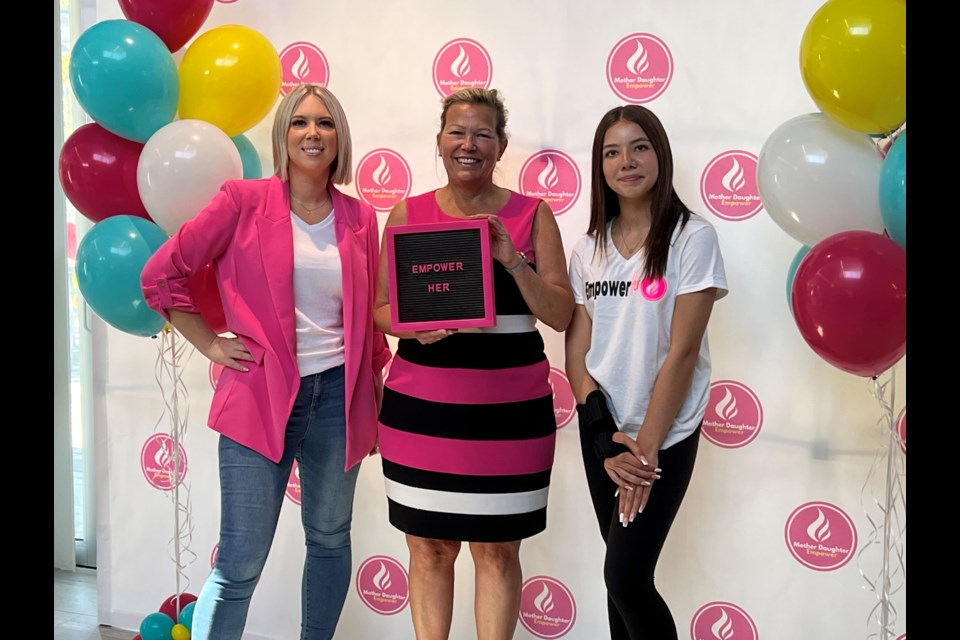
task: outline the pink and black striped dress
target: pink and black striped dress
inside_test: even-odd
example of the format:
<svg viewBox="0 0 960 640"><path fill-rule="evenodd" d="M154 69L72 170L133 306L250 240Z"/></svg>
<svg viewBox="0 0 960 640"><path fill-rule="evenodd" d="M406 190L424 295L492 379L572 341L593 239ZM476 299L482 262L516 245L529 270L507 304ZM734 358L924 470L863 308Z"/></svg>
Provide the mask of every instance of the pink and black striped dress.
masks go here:
<svg viewBox="0 0 960 640"><path fill-rule="evenodd" d="M547 358L536 322L513 279L498 262L494 261L494 280L497 326L464 330L427 346L413 339L401 339L386 380L379 427L379 441L391 523L403 532L426 538L487 542L511 541L533 536L545 529L550 475L554 457L556 426ZM514 193L498 215L509 231L517 249L525 253L535 269L536 258L530 234L540 200ZM437 206L434 191L407 200L408 225L452 220Z"/></svg>

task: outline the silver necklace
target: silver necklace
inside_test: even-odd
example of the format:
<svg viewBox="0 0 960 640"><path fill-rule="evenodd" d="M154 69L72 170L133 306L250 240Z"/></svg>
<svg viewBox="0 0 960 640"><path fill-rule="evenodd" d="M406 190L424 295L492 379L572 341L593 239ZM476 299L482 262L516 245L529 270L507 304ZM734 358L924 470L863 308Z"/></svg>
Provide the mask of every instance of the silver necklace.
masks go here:
<svg viewBox="0 0 960 640"><path fill-rule="evenodd" d="M321 209L329 203L330 199L330 195L328 191L326 198L318 205L314 207L309 207L304 203L291 195L291 200L296 203L309 215L313 215L313 213Z"/></svg>

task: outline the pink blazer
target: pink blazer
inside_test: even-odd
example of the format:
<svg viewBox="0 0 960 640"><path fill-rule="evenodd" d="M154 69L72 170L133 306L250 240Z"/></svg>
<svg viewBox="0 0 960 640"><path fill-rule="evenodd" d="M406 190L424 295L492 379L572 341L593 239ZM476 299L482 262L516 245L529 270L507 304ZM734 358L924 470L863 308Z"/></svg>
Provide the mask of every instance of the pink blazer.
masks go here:
<svg viewBox="0 0 960 640"><path fill-rule="evenodd" d="M206 208L180 228L147 262L141 274L141 286L148 305L169 320L167 308L199 313L186 285L190 275L210 262L214 262L227 328L245 344L254 359L247 373L224 368L214 393L208 420L209 427L277 462L282 457L285 429L301 381L297 365L293 289L293 249L289 191L286 184L276 176L260 180L228 180ZM358 463L373 449L376 439L378 406L375 386L391 355L384 335L374 327L372 310L379 256L379 234L376 216L372 208L330 186L342 270L344 325L346 430L346 469Z"/></svg>

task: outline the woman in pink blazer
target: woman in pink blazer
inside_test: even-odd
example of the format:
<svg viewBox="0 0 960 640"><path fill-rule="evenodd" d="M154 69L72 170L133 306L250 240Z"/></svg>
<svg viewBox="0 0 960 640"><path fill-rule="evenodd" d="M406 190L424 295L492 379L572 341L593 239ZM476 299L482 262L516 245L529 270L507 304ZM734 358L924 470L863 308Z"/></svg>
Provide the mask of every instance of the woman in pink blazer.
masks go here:
<svg viewBox="0 0 960 640"><path fill-rule="evenodd" d="M361 460L375 449L383 368L391 356L384 335L374 327L371 310L379 255L379 230L373 209L332 186L351 182L351 137L344 111L335 96L320 85L300 85L285 96L277 108L273 128L274 176L265 179L228 181L205 209L186 223L146 263L140 281L148 305L160 313L208 359L225 367L214 394L207 424L220 434L221 525L217 561L199 596L192 623L192 640L241 639L250 602L271 546L293 463L297 461L302 493L302 516L307 550L303 577L301 639L332 639L346 595L351 575L350 529L354 491ZM201 316L187 284L191 275L211 262L215 267L227 328L235 337L217 335Z"/></svg>

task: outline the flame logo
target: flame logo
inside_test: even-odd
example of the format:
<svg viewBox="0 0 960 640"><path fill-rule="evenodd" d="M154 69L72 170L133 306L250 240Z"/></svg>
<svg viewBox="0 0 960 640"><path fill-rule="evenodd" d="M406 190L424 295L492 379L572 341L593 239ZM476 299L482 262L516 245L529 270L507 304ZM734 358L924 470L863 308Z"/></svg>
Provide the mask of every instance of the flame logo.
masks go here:
<svg viewBox="0 0 960 640"><path fill-rule="evenodd" d="M164 469L168 467L173 467L173 454L171 450L170 440L160 440L159 442L160 446L154 456L154 462L157 464L158 468Z"/></svg>
<svg viewBox="0 0 960 640"><path fill-rule="evenodd" d="M641 285L641 292L644 297L649 300L656 300L663 296L666 288L665 283L663 279L644 279Z"/></svg>
<svg viewBox="0 0 960 640"><path fill-rule="evenodd" d="M736 158L732 158L732 165L729 171L721 178L721 183L725 189L732 192L739 191L745 184L744 171Z"/></svg>
<svg viewBox="0 0 960 640"><path fill-rule="evenodd" d="M646 52L640 40L638 38L635 42L637 47L636 51L630 56L626 62L627 71L638 76L649 67L649 63Z"/></svg>
<svg viewBox="0 0 960 640"><path fill-rule="evenodd" d="M732 622L725 609L720 608L721 615L715 623L710 628L711 632L716 640L730 640L734 635Z"/></svg>
<svg viewBox="0 0 960 640"><path fill-rule="evenodd" d="M829 523L822 511L818 507L817 512L817 517L807 528L807 534L812 539L822 543L831 537L831 533L829 527Z"/></svg>
<svg viewBox="0 0 960 640"><path fill-rule="evenodd" d="M302 81L307 77L310 72L310 66L309 61L303 50L300 48L297 59L291 68L291 73L297 80Z"/></svg>
<svg viewBox="0 0 960 640"><path fill-rule="evenodd" d="M462 46L458 46L459 52L450 67L451 73L458 78L463 78L470 70L470 64L469 57Z"/></svg>
<svg viewBox="0 0 960 640"><path fill-rule="evenodd" d="M732 420L739 412L739 411L736 405L736 400L729 388L726 387L724 397L715 405L714 409L717 414L725 420Z"/></svg>
<svg viewBox="0 0 960 640"><path fill-rule="evenodd" d="M553 597L546 583L543 583L543 589L539 595L534 600L534 605L536 609L543 613L548 613L554 608Z"/></svg>
<svg viewBox="0 0 960 640"><path fill-rule="evenodd" d="M380 562L380 567L372 579L374 585L382 592L391 586L392 582L389 570L386 567L383 562Z"/></svg>
<svg viewBox="0 0 960 640"><path fill-rule="evenodd" d="M545 168L538 174L537 179L538 183L545 189L551 189L556 186L559 181L558 171L552 159L547 155L547 163Z"/></svg>
<svg viewBox="0 0 960 640"><path fill-rule="evenodd" d="M383 187L390 182L391 178L390 169L385 157L381 154L379 163L372 175L372 179L378 186Z"/></svg>

